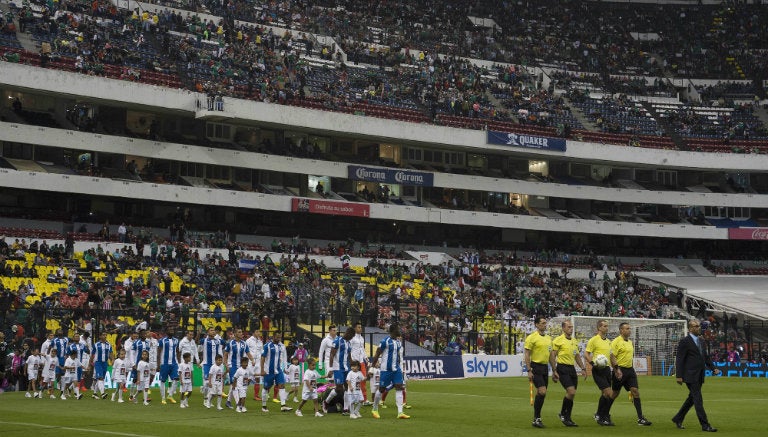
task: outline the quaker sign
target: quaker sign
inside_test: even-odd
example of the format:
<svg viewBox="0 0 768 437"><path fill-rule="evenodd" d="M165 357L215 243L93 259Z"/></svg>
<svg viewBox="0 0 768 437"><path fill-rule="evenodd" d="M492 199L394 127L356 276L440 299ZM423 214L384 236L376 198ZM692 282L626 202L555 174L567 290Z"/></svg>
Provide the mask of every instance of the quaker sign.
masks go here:
<svg viewBox="0 0 768 437"><path fill-rule="evenodd" d="M424 186L433 186L434 175L432 173L408 170L373 167L350 165L348 168L348 179L367 181L389 184Z"/></svg>
<svg viewBox="0 0 768 437"><path fill-rule="evenodd" d="M408 357L404 358L404 370L409 379L425 379L448 378L460 378L464 377L463 365L461 356L425 356L423 357Z"/></svg>
<svg viewBox="0 0 768 437"><path fill-rule="evenodd" d="M546 150L564 152L566 151L566 140L561 138L546 137L514 133L508 133L493 131L487 131L487 140L488 144L505 145L533 149Z"/></svg>

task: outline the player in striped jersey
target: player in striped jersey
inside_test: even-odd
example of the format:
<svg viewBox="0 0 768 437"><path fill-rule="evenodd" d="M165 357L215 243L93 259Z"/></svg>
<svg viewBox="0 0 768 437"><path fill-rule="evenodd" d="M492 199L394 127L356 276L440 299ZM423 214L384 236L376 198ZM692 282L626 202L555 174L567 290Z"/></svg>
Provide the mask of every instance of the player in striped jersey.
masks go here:
<svg viewBox="0 0 768 437"><path fill-rule="evenodd" d="M102 332L99 337L99 341L94 345L92 359L93 357L93 377L96 381L96 386L93 395L94 399L99 396L103 399L105 399L107 395L105 388L104 382L107 371L108 362L112 359L112 345L106 341L106 333Z"/></svg>
<svg viewBox="0 0 768 437"><path fill-rule="evenodd" d="M250 364L254 362L253 357L249 348L245 341L242 338L242 329L236 329L234 332L234 338L228 341L224 348L224 361L227 365L229 370L229 375L231 386L230 392L227 397L226 405L229 409L233 407L231 402L233 395L233 389L235 386L234 379L240 365L242 358L247 358Z"/></svg>
<svg viewBox="0 0 768 437"><path fill-rule="evenodd" d="M272 339L265 344L262 352L260 365L263 384L262 393L262 412L268 412L267 403L270 388L275 384L279 390L279 398L282 412L289 411L293 409L285 405L287 394L284 387L285 381L284 374L281 365L283 357L281 357L282 349L278 346L281 342L281 333L277 332L273 334Z"/></svg>
<svg viewBox="0 0 768 437"><path fill-rule="evenodd" d="M167 401L175 404L176 402L173 397L179 381L178 367L179 361L179 343L177 339L171 336L166 333L159 342L160 354L160 382L161 404L166 405L166 384L169 378L171 379L171 385L168 394Z"/></svg>
<svg viewBox="0 0 768 437"><path fill-rule="evenodd" d="M136 357L136 361L131 363L132 369L131 378L134 382L129 400L135 401L138 390L138 384L135 383L138 378L137 372L138 370L138 366L142 361L143 352L147 351L147 356L146 371L149 372L149 365L148 361L149 353L149 345L146 339L147 331L143 329L138 332L138 338L132 343L131 348L133 357ZM147 390L149 386L147 382Z"/></svg>
<svg viewBox="0 0 768 437"><path fill-rule="evenodd" d="M399 326L396 324L392 324L389 329L389 336L384 338L380 343L373 360L375 367L381 358L380 369L380 378L379 389L375 392L372 414L375 419L380 418L378 407L381 400L381 396L385 392L388 385L393 384L396 391L396 403L398 410L398 418L403 419L411 418L403 412L403 387L404 379L402 366L403 354L403 348L401 342L397 340L400 336Z"/></svg>
<svg viewBox="0 0 768 437"><path fill-rule="evenodd" d="M344 413L348 414L349 408L348 399L344 394L344 385L346 382L347 375L350 370L350 361L351 349L349 341L355 336L355 329L351 327L347 329L342 337L336 337L333 343L330 356L330 364L331 368L337 368L334 371L334 381L336 386L327 396L324 403L324 407L331 404L334 399L337 395L343 396L344 402Z"/></svg>
<svg viewBox="0 0 768 437"><path fill-rule="evenodd" d="M52 341L52 346L57 352L58 364L56 370L56 378L59 383L59 389L62 390L63 386L62 376L64 373L64 367L66 359L68 355L69 347L69 339L63 335L63 331L60 329L56 329L55 337Z"/></svg>
<svg viewBox="0 0 768 437"><path fill-rule="evenodd" d="M204 380L208 379L210 369L215 363L216 356L222 354L222 341L216 338L216 331L212 328L207 329L207 336L201 340L202 354L202 360L203 376ZM206 397L208 389L207 384L202 386L203 397Z"/></svg>

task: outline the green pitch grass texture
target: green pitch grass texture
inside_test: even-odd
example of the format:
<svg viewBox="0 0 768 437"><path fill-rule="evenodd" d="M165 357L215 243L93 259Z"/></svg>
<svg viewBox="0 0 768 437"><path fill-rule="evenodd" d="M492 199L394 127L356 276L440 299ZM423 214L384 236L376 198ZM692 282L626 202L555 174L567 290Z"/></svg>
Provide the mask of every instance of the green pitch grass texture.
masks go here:
<svg viewBox="0 0 768 437"><path fill-rule="evenodd" d="M565 428L557 419L564 391L559 385L551 383L542 414L545 429L531 428L532 411L527 378L500 378L434 381L409 381L407 399L413 408L405 411L412 416L410 420L397 420L394 393L387 397L388 408L380 409L381 419L372 419L369 407L362 407L363 419L352 420L337 413L315 419L311 403L303 408L304 417L296 417L293 412L280 413L278 403L268 402L270 413L261 413L261 403L252 400L250 390L246 414L204 408L197 387L187 409L180 409L178 404L160 405L158 389L152 392L153 403L149 406L129 403L120 404L91 398L88 391L82 400L41 399L25 398L23 393L13 392L0 393L0 437L85 436L207 436L261 435L294 437L313 435L341 436L350 435L383 437L434 436L488 437L525 435L570 436L618 435L622 437L661 435L700 435L701 431L693 408L685 419L686 430L677 430L671 420L687 394L686 387L677 385L672 377L641 377L639 381L645 416L654 423L650 428L636 425L636 412L624 391L611 408L615 428L601 428L592 418L598 400L598 390L592 381L581 380L572 416L579 428ZM712 424L721 434L742 436L768 436L768 378L709 378L704 387L705 406ZM289 400L288 406L297 406Z"/></svg>

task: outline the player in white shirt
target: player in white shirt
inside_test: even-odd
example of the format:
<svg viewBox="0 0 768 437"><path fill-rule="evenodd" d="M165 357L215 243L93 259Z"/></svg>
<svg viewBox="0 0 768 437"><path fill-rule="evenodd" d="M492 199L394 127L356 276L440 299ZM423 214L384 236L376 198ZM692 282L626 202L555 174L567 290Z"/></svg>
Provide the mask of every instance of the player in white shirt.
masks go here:
<svg viewBox="0 0 768 437"><path fill-rule="evenodd" d="M136 367L136 387L137 391L141 391L143 395L143 403L145 406L149 406L149 386L151 378L149 360L149 350L144 350L141 354L141 359ZM134 396L134 404L138 399Z"/></svg>
<svg viewBox="0 0 768 437"><path fill-rule="evenodd" d="M350 359L358 361L360 364L360 370L367 379L368 364L368 357L365 345L365 341L362 332L362 322L358 322L354 324L355 334L353 338L349 341L351 350ZM362 387L363 405L369 405L372 403L368 401L365 383Z"/></svg>
<svg viewBox="0 0 768 437"><path fill-rule="evenodd" d="M66 360L63 368L64 372L62 383L61 400L67 400L64 390L73 390L78 400L82 398L79 388L78 369L82 369L82 365L77 356L78 354L76 350L71 351L69 356Z"/></svg>
<svg viewBox="0 0 768 437"><path fill-rule="evenodd" d="M124 361L127 363L129 370L131 370L138 359L133 355L133 343L138 340L138 333L134 332L125 340L123 344L123 348L126 352Z"/></svg>
<svg viewBox="0 0 768 437"><path fill-rule="evenodd" d="M365 377L360 370L360 364L357 360L352 360L350 365L351 369L347 374L345 395L347 398L347 402L350 407L350 413L349 415L351 419L363 418L359 413L363 398L362 389L365 385Z"/></svg>
<svg viewBox="0 0 768 437"><path fill-rule="evenodd" d="M299 362L298 357L291 357L291 364L285 369L286 379L286 384L290 386L290 389L288 393L288 397L290 397L292 393L294 402L298 402L297 395L301 381L301 367L299 366Z"/></svg>
<svg viewBox="0 0 768 437"><path fill-rule="evenodd" d="M48 356L50 351L50 349L53 345L53 342L54 336L53 332L49 331L47 334L47 338L46 339L42 344L40 350L42 356Z"/></svg>
<svg viewBox="0 0 768 437"><path fill-rule="evenodd" d="M320 376L316 369L317 360L311 356L307 361L307 370L304 372L302 388L302 399L297 408L295 414L300 417L303 416L301 409L308 399L312 399L313 400L315 415L317 417L323 417L323 414L319 410L319 406L317 390L317 381Z"/></svg>
<svg viewBox="0 0 768 437"><path fill-rule="evenodd" d="M210 367L208 374L208 379L206 384L208 388L206 398L203 405L207 408L211 408L211 398L215 396L217 399L217 409L222 411L221 401L223 390L225 370L223 363L223 358L221 355L217 355L215 359L215 364Z"/></svg>
<svg viewBox="0 0 768 437"><path fill-rule="evenodd" d="M153 332L152 333L148 333L146 341L149 347L148 351L149 353L148 362L150 369L150 375L149 386L151 386L157 373L159 367L158 362L158 355L159 343L157 339L157 334ZM151 390L149 390L149 394L151 394Z"/></svg>
<svg viewBox="0 0 768 437"><path fill-rule="evenodd" d="M260 376L261 372L260 363L260 359L255 359L252 364L252 370L254 377L254 392L253 399L257 401L261 401L260 392L261 394L261 380ZM251 336L246 340L246 344L253 355L255 356L263 350L263 343L261 337L261 335L258 330L254 330Z"/></svg>
<svg viewBox="0 0 768 437"><path fill-rule="evenodd" d="M117 394L117 403L123 403L123 391L125 388L126 381L129 370L129 365L126 359L126 350L119 350L118 358L113 361L112 380L115 385L115 390L110 398L114 402Z"/></svg>
<svg viewBox="0 0 768 437"><path fill-rule="evenodd" d="M328 334L321 342L318 357L323 366L322 370L327 378L332 378L334 369L330 367L330 358L333 347L333 343L337 336L336 327L335 325L330 325Z"/></svg>
<svg viewBox="0 0 768 437"><path fill-rule="evenodd" d="M238 368L234 374L232 385L232 392L237 403L236 413L237 412L245 413L247 410L245 406L245 402L247 397L247 390L252 378L252 372L249 367L250 362L251 360L247 357L242 357L240 361L240 368Z"/></svg>
<svg viewBox="0 0 768 437"><path fill-rule="evenodd" d="M371 393L375 393L378 390L380 382L380 371L378 366L372 366L368 369L368 373L367 377L370 382L370 389ZM383 402L381 406L384 406Z"/></svg>
<svg viewBox="0 0 768 437"><path fill-rule="evenodd" d="M29 398L33 396L30 392L30 388L34 394L34 398L38 398L42 396L37 392L38 388L37 384L41 366L41 358L39 349L34 349L32 354L26 359L26 372L28 379L27 391L25 397Z"/></svg>
<svg viewBox="0 0 768 437"><path fill-rule="evenodd" d="M179 366L179 374L181 382L181 397L180 408L189 408L189 398L192 392L193 366L191 362L193 354L189 352L186 352L182 354L183 362Z"/></svg>
<svg viewBox="0 0 768 437"><path fill-rule="evenodd" d="M194 336L194 331L189 330L184 338L179 341L178 347L180 356L182 356L186 353L190 353L191 363L199 365L201 361L199 356L198 349Z"/></svg>
<svg viewBox="0 0 768 437"><path fill-rule="evenodd" d="M58 360L56 348L49 348L49 354L43 356L43 372L42 376L43 384L47 389L49 397L53 399L56 397L53 393L56 377L56 369L58 366ZM42 387L40 392L42 397Z"/></svg>

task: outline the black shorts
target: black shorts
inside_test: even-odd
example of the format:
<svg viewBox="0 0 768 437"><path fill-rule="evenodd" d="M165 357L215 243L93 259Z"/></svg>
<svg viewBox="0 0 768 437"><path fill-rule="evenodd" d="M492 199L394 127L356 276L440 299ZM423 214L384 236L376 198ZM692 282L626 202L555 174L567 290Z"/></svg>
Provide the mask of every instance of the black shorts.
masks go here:
<svg viewBox="0 0 768 437"><path fill-rule="evenodd" d="M592 375L595 382L598 387L601 391L607 388L611 387L612 377L611 372L611 368L606 366L607 367L599 369L592 366Z"/></svg>
<svg viewBox="0 0 768 437"><path fill-rule="evenodd" d="M541 364L533 362L531 365L531 372L533 375L533 383L536 388L543 387L548 387L548 383L549 367L545 364Z"/></svg>
<svg viewBox="0 0 768 437"><path fill-rule="evenodd" d="M612 391L619 391L623 388L629 391L631 387L638 387L637 375L634 368L619 367L622 373L622 379L617 379L614 371L614 376L612 386Z"/></svg>
<svg viewBox="0 0 768 437"><path fill-rule="evenodd" d="M578 384L578 375L574 365L557 364L556 368L558 373L561 385L565 388L572 387L577 388Z"/></svg>

